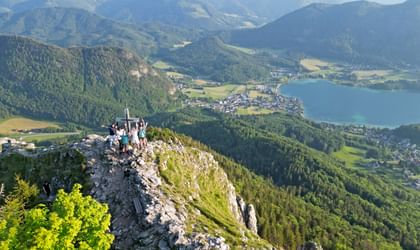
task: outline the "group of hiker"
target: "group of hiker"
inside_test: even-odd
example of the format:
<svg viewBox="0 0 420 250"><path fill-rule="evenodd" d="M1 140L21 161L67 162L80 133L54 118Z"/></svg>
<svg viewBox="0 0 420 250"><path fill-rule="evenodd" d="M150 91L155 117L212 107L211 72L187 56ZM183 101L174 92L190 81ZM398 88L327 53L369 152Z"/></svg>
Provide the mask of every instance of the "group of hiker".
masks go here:
<svg viewBox="0 0 420 250"><path fill-rule="evenodd" d="M121 124L113 123L109 128L109 134L108 139L109 147L112 148L117 144L121 153L128 153L128 148L131 143L132 148L139 150L145 148L147 144L146 130L148 125L142 118L138 123L136 122L130 129L127 123Z"/></svg>

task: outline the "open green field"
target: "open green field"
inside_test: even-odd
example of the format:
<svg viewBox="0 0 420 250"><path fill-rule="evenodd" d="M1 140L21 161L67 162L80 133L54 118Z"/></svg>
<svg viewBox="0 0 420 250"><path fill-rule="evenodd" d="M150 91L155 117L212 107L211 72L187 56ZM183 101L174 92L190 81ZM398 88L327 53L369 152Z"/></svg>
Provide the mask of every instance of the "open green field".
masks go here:
<svg viewBox="0 0 420 250"><path fill-rule="evenodd" d="M313 59L307 59L302 59L299 64L307 70L312 72L315 71L319 71L323 68L327 67L331 67L333 66L331 63L317 59L311 58Z"/></svg>
<svg viewBox="0 0 420 250"><path fill-rule="evenodd" d="M221 86L213 87L204 87L201 89L188 88L183 91L187 95L191 98L211 98L217 100L223 99L233 94L237 94L244 93L246 90L246 85L239 85L230 84Z"/></svg>
<svg viewBox="0 0 420 250"><path fill-rule="evenodd" d="M80 134L80 132L68 132L64 133L43 133L27 135L13 135L10 137L17 139L27 142L38 142L47 141L51 140L64 138L67 137Z"/></svg>
<svg viewBox="0 0 420 250"><path fill-rule="evenodd" d="M200 79L196 79L192 81L194 82L193 83L200 86L203 86L209 83L205 80Z"/></svg>
<svg viewBox="0 0 420 250"><path fill-rule="evenodd" d="M18 130L24 130L41 129L51 127L59 128L58 124L51 122L42 121L34 120L26 118L11 118L0 122L0 134L8 135L17 133Z"/></svg>
<svg viewBox="0 0 420 250"><path fill-rule="evenodd" d="M360 163L365 162L366 162L365 155L366 155L366 151L361 149L347 146L344 146L340 151L336 152L333 153L333 157L334 156L340 160L344 161L347 167L355 167L359 166Z"/></svg>
<svg viewBox="0 0 420 250"><path fill-rule="evenodd" d="M364 80L373 78L384 77L391 75L394 72L391 70L359 70L357 71L353 71L352 74L354 74L358 80Z"/></svg>
<svg viewBox="0 0 420 250"><path fill-rule="evenodd" d="M226 44L227 47L233 49L234 49L246 54L253 55L256 53L255 50L247 48L235 46L233 45Z"/></svg>
<svg viewBox="0 0 420 250"><path fill-rule="evenodd" d="M176 72L166 72L166 75L171 78L183 78L184 76L183 74Z"/></svg>
<svg viewBox="0 0 420 250"><path fill-rule="evenodd" d="M270 114L275 112L272 110L267 109L263 108L256 107L252 106L254 107L242 108L238 108L237 113L240 115L257 115Z"/></svg>
<svg viewBox="0 0 420 250"><path fill-rule="evenodd" d="M47 121L42 121L18 117L7 119L0 122L0 134L16 139L28 142L35 142L35 141L39 142L51 140L55 139L59 139L74 135L80 134L80 132L74 132L52 133L35 133L31 134L27 133L19 133L18 130L24 130L41 129L51 127L58 128L60 127L58 123L51 122Z"/></svg>
<svg viewBox="0 0 420 250"><path fill-rule="evenodd" d="M249 97L253 99L257 98L258 97L269 98L270 96L270 95L262 93L256 90L252 90L250 91L249 92Z"/></svg>
<svg viewBox="0 0 420 250"><path fill-rule="evenodd" d="M154 67L158 69L165 70L172 68L173 67L169 64L165 62L161 61L158 61L154 63L153 66Z"/></svg>

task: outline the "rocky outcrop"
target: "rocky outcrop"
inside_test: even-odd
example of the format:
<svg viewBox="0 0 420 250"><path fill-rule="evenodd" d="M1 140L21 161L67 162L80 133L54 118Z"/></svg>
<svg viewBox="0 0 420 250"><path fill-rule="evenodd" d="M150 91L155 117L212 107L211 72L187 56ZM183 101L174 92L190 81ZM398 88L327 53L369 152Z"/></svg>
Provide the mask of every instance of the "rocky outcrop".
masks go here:
<svg viewBox="0 0 420 250"><path fill-rule="evenodd" d="M247 205L244 200L240 197L236 196L235 204L236 202L238 209L239 212L234 212L235 214L239 214L235 217L237 217L239 221L245 225L249 230L256 234L258 234L257 220L255 209L253 205L251 204Z"/></svg>
<svg viewBox="0 0 420 250"><path fill-rule="evenodd" d="M258 233L257 221L255 209L253 205L251 204L250 203L247 207L245 214L246 221L246 225L248 229L249 229L256 234Z"/></svg>
<svg viewBox="0 0 420 250"><path fill-rule="evenodd" d="M229 209L237 220L238 225L246 225L250 230L256 234L257 230L255 210L252 205L246 205L244 201L236 195L233 185L229 182L225 173L219 168L212 155L204 152L189 151L182 145L178 143L169 144L159 141L150 143L146 149L128 156L121 156L113 150L106 149L104 138L97 136L88 136L85 140L72 146L85 155L92 183L91 195L100 201L108 204L112 217L111 231L116 237L114 244L114 249L231 249L227 241L222 235L222 232L214 233L205 224L201 225L199 220L191 225L190 220L198 218L203 212L193 203L203 198L193 192L185 201L183 196L177 196L168 184L168 180L161 176L161 172L170 167L170 163L161 156L167 154L181 155L191 160L197 173L220 171L224 175L217 175L217 182L227 186ZM248 249L256 249L255 247L247 247L246 243L252 241L245 236L246 227L243 226L241 242L243 242L241 248ZM192 190L199 191L200 187L193 177L188 184ZM271 249L266 242L257 249Z"/></svg>
<svg viewBox="0 0 420 250"><path fill-rule="evenodd" d="M311 241L306 243L302 246L297 249L299 250L323 250L323 247L319 244L315 242Z"/></svg>

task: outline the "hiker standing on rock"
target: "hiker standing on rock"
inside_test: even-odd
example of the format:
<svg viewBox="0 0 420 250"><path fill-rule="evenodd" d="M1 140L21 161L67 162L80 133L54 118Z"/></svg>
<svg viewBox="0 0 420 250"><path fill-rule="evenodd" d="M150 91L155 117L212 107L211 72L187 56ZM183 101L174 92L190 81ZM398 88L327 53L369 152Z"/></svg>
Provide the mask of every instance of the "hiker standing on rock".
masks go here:
<svg viewBox="0 0 420 250"><path fill-rule="evenodd" d="M109 142L109 146L110 150L112 148L114 143L116 139L117 128L115 123L114 123L108 128L109 130L109 136L108 140Z"/></svg>
<svg viewBox="0 0 420 250"><path fill-rule="evenodd" d="M50 185L48 181L44 181L43 187L43 191L44 191L48 199L50 197L51 193L51 189Z"/></svg>
<svg viewBox="0 0 420 250"><path fill-rule="evenodd" d="M123 150L122 139L123 133L124 135L123 129L122 127L118 127L116 132L116 136L118 141L119 146L119 150L121 151Z"/></svg>
<svg viewBox="0 0 420 250"><path fill-rule="evenodd" d="M10 139L6 141L8 142L4 144L2 146L2 153L6 152L12 149L12 143Z"/></svg>
<svg viewBox="0 0 420 250"><path fill-rule="evenodd" d="M145 123L144 119L141 119L140 123L139 124L139 130L138 134L140 139L140 146L141 148L145 148L147 145L146 128L147 130L148 123Z"/></svg>
<svg viewBox="0 0 420 250"><path fill-rule="evenodd" d="M122 128L121 142L122 152L123 153L128 153L129 136L128 135L126 128Z"/></svg>
<svg viewBox="0 0 420 250"><path fill-rule="evenodd" d="M140 142L139 135L139 131L137 123L136 126L133 127L130 132L131 139L131 143L134 149L138 149L139 147Z"/></svg>

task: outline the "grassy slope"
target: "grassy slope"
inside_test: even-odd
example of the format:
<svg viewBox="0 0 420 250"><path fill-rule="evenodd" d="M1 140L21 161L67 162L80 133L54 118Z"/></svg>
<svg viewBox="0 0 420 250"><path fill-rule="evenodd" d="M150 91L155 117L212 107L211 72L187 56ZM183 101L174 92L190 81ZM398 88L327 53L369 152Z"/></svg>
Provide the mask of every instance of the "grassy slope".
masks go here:
<svg viewBox="0 0 420 250"><path fill-rule="evenodd" d="M229 209L227 191L227 183L224 178L224 172L217 164L215 165L207 155L194 148L187 148L187 153L182 155L178 153L167 151L157 153L160 164L160 173L165 180L164 190L180 205L185 205L189 212L188 229L188 234L197 231L207 231L213 235L222 235L232 247L239 248L244 244L248 247L252 247L256 248L267 247L268 244L257 237L250 232L243 226L238 223ZM242 241L242 235L243 231L249 240L247 243Z"/></svg>
<svg viewBox="0 0 420 250"><path fill-rule="evenodd" d="M365 160L366 151L361 149L352 147L344 146L340 151L333 153L333 157L334 156L343 161L344 161L347 167L355 167L360 164L364 160Z"/></svg>

